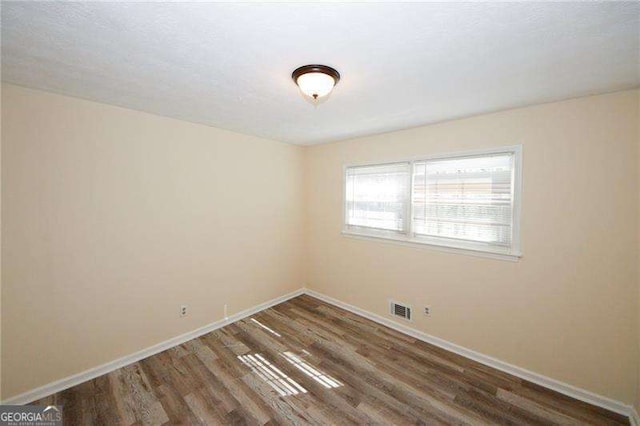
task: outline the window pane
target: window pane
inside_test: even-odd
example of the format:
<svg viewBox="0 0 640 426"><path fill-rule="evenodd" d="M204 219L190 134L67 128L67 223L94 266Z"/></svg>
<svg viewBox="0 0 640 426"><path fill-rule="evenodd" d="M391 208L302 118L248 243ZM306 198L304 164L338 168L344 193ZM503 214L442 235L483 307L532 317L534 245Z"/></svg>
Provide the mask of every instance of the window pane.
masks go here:
<svg viewBox="0 0 640 426"><path fill-rule="evenodd" d="M346 191L345 195L346 211L345 223L351 227L364 227L396 231L403 231L405 227L405 214L408 201L409 172L409 163L399 163L376 166L353 167L347 169L346 178Z"/></svg>
<svg viewBox="0 0 640 426"><path fill-rule="evenodd" d="M414 163L413 211L413 230L415 235L481 242L505 246L511 246L512 224L512 184L513 154L506 153L475 157L469 157L424 161Z"/></svg>

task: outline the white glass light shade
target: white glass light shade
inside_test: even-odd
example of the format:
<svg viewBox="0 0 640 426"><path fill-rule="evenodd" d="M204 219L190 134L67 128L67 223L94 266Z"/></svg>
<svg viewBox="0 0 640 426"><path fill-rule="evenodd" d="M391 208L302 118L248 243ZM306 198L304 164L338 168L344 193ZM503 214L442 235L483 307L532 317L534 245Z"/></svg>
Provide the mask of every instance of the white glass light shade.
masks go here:
<svg viewBox="0 0 640 426"><path fill-rule="evenodd" d="M316 99L329 95L336 83L332 76L319 72L311 72L300 75L297 79L296 82L302 92L307 96Z"/></svg>

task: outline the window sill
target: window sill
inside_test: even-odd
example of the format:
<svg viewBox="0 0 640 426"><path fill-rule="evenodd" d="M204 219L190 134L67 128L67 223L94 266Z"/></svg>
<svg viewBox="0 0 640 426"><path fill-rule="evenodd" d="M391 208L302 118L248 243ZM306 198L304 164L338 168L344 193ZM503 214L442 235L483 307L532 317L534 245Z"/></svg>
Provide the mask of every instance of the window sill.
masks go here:
<svg viewBox="0 0 640 426"><path fill-rule="evenodd" d="M388 243L417 248L440 251L450 253L507 261L516 262L522 257L522 253L510 253L496 252L451 245L446 245L432 244L424 242L420 242L399 236L378 236L350 231L342 230L342 236L350 238Z"/></svg>

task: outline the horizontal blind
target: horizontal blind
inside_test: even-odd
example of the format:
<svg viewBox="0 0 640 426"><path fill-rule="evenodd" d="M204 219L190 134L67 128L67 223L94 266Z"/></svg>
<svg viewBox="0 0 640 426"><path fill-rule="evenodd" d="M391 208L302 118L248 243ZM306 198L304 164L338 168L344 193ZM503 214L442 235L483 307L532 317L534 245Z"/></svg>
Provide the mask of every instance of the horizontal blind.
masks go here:
<svg viewBox="0 0 640 426"><path fill-rule="evenodd" d="M346 169L345 207L345 224L349 227L363 227L384 230L401 231L405 229L410 176L409 163L395 163L389 164L372 166L350 167Z"/></svg>
<svg viewBox="0 0 640 426"><path fill-rule="evenodd" d="M501 246L510 246L512 237L513 187L513 169L514 165L513 152L473 157L465 157L422 161L414 163L413 180L413 235L486 243Z"/></svg>

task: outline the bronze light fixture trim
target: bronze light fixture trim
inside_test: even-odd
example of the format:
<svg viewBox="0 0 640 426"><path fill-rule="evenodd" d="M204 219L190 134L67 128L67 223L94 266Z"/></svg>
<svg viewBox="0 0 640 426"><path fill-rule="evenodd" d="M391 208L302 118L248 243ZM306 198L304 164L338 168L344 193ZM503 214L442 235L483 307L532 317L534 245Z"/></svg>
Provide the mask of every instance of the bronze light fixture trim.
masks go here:
<svg viewBox="0 0 640 426"><path fill-rule="evenodd" d="M315 102L319 102L319 99L329 95L334 87L340 80L340 73L335 69L326 65L314 64L302 66L294 70L292 74L292 78L303 94L311 99Z"/></svg>

